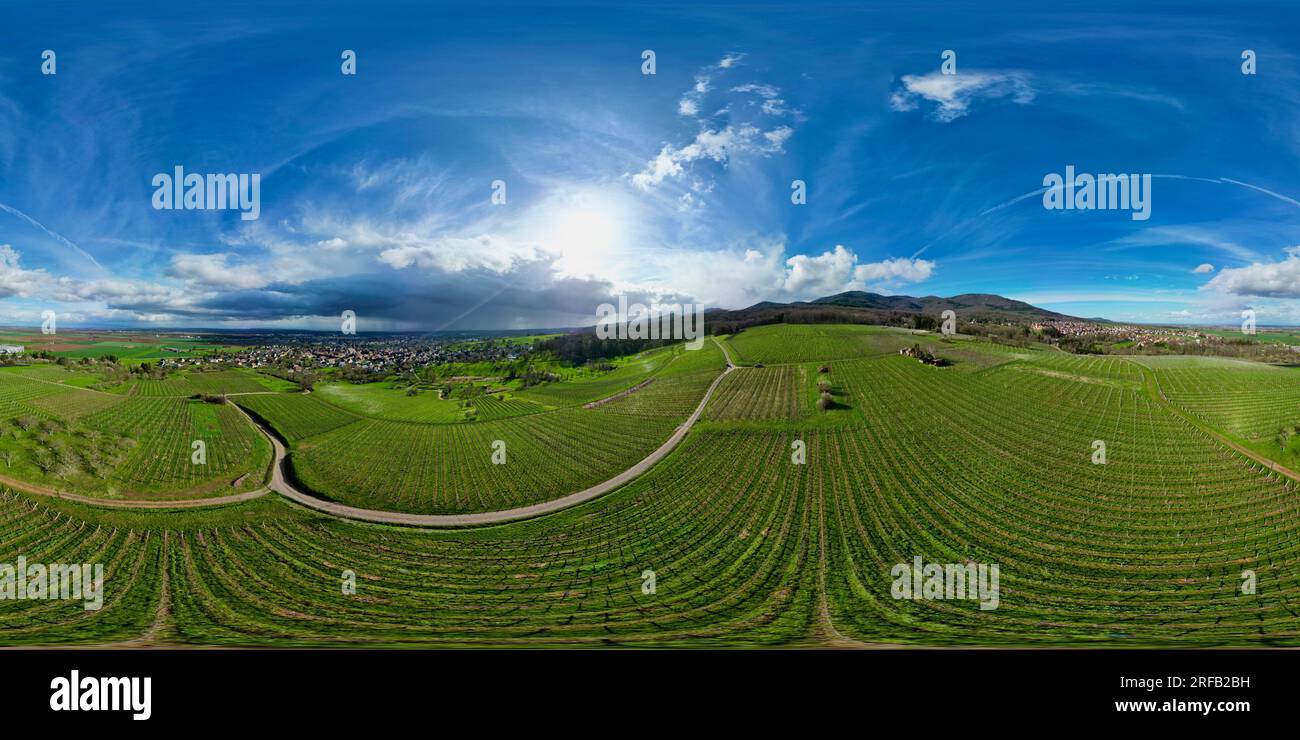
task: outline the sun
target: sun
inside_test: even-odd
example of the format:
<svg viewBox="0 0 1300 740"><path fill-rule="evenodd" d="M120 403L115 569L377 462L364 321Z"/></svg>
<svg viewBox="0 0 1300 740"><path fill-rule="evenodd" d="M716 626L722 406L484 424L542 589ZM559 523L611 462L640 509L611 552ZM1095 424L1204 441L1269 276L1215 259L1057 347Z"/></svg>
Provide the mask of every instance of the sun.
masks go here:
<svg viewBox="0 0 1300 740"><path fill-rule="evenodd" d="M621 209L610 200L587 197L581 197L559 205L548 217L542 238L545 248L557 256L555 267L564 273L574 275L589 275L602 272L621 252L625 243L626 225Z"/></svg>

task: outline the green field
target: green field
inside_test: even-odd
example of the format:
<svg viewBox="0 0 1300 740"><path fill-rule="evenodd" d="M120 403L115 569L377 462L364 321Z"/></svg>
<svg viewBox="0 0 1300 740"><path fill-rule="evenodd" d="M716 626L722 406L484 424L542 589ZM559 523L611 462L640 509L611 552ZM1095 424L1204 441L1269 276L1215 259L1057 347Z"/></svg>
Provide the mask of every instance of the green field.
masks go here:
<svg viewBox="0 0 1300 740"><path fill-rule="evenodd" d="M1254 335L1245 335L1238 329L1207 329L1202 331L1207 334L1218 336L1228 339L1247 339L1257 342L1274 342L1289 345L1300 345L1300 329L1280 328L1259 328Z"/></svg>
<svg viewBox="0 0 1300 740"><path fill-rule="evenodd" d="M622 360L614 370L604 373L569 378L566 382L544 384L525 390L518 395L520 399L552 407L560 407L581 405L607 397L628 389L650 377L670 362L689 355L681 349L659 348ZM710 345L705 352L717 353L716 348Z"/></svg>
<svg viewBox="0 0 1300 740"><path fill-rule="evenodd" d="M559 387L575 386L559 408L548 409L519 395L500 402L493 396L471 401L488 418L459 424L461 409L452 401L440 401L432 393L410 396L381 384L348 387L338 386L311 394L322 404L292 409L297 421L282 421L282 410L266 405L277 396L247 396L235 398L277 427L295 427L283 436L291 441L290 464L295 478L306 487L330 499L356 506L414 513L443 514L489 511L533 504L587 488L614 476L654 451L693 410L724 364L720 349L711 344L698 351L665 351L634 367L648 369L652 382L632 393L592 408L573 405L598 390L603 399L628 388L628 383L648 376L627 374L622 367L609 373L612 380L552 384L551 399L559 402ZM504 443L506 465L492 462L498 443ZM338 410L354 416L350 422L335 424ZM517 409L493 409L491 404L515 404ZM299 430L323 428L318 435ZM437 413L446 404L452 412Z"/></svg>
<svg viewBox="0 0 1300 740"><path fill-rule="evenodd" d="M442 397L437 389L420 388L412 395L408 386L397 382L378 382L365 384L339 383L318 384L314 391L317 396L333 405L356 414L381 419L432 424L449 424L465 421L498 419L545 411L548 407L535 402L522 399L512 392L485 393L471 398Z"/></svg>
<svg viewBox="0 0 1300 740"><path fill-rule="evenodd" d="M771 365L728 373L683 444L643 475L610 494L540 518L477 529L428 530L359 523L312 512L272 495L237 505L177 512L112 511L14 491L0 492L0 561L105 562L106 606L98 613L61 601L14 602L0 611L0 643L292 646L689 647L928 645L1167 647L1300 646L1300 482L1233 448L1231 442L1288 465L1286 449L1268 450L1283 428L1300 422L1300 369L1227 360L1077 356L862 327L773 326L748 329L727 341L739 361ZM325 393L267 393L232 397L288 439L294 468L308 487L338 501L405 511L475 511L547 500L610 476L662 441L690 412L721 369L721 355L710 342L702 352L655 351L602 377L550 385L543 411L483 421L440 423L383 418L400 404L385 402L375 413L331 401ZM68 424L70 437L93 426L106 446L118 429L212 428L236 449L242 436L220 416L234 407L140 393L98 394L72 387L44 369L36 376L0 371L0 418L21 415ZM894 598L891 569L919 557L930 563L998 564L999 606L983 611L974 600ZM147 469L129 449L117 475L189 485L183 470L163 464ZM933 368L897 352L918 342L953 363ZM511 461L496 467L488 461L493 439L506 440ZM819 381L829 385L835 404L818 409ZM591 408L583 405L634 387L637 391ZM355 573L355 594L341 588L346 570ZM1253 594L1241 589L1246 570L1258 581ZM102 403L68 422L69 408Z"/></svg>
<svg viewBox="0 0 1300 740"><path fill-rule="evenodd" d="M67 369L54 365L0 368L0 476L43 488L112 499L195 498L224 495L259 488L271 458L270 444L233 406L206 403L188 397L199 392L222 392L227 388L255 388L270 392L245 373L195 373L163 381L140 378L118 386L116 394L85 388L100 378L79 367ZM202 462L196 462L195 444L202 442Z"/></svg>
<svg viewBox="0 0 1300 740"><path fill-rule="evenodd" d="M727 339L736 362L743 364L780 364L855 358L893 353L929 335L925 333L913 334L909 331L861 325L791 325L780 324L749 328Z"/></svg>
<svg viewBox="0 0 1300 740"><path fill-rule="evenodd" d="M1158 391L1191 416L1257 452L1293 468L1300 468L1300 368L1273 366L1228 359L1206 358L1179 361L1162 358L1143 358L1143 364L1153 368Z"/></svg>

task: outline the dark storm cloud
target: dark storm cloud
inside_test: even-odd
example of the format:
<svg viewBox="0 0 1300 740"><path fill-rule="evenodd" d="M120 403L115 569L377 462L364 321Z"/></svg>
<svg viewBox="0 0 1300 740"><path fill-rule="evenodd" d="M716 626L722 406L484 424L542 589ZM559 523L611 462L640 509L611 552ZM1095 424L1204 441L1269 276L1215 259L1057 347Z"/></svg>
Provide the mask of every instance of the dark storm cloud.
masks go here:
<svg viewBox="0 0 1300 740"><path fill-rule="evenodd" d="M227 291L180 306L157 301L125 301L112 304L112 308L147 314L166 313L194 320L261 322L298 318L338 319L344 310L355 311L362 330L416 329L425 330L568 327L590 325L595 322L597 305L617 300L613 285L606 281L574 278L557 278L543 271L524 268L502 276L488 271L444 273L411 270L374 272L351 276L313 280L297 284L271 284L264 288ZM648 303L653 299L646 293L627 293L629 301Z"/></svg>

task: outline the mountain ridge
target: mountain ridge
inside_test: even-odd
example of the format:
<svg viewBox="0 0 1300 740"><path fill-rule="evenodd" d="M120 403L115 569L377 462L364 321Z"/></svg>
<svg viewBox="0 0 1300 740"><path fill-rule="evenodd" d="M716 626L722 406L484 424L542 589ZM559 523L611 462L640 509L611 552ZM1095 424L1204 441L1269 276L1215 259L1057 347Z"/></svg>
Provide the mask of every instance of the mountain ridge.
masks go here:
<svg viewBox="0 0 1300 740"><path fill-rule="evenodd" d="M960 322L971 321L989 323L1034 323L1050 321L1084 321L1079 318L1037 307L1025 302L990 293L967 293L946 297L931 295L926 296L888 295L864 291L848 291L811 300L783 303L764 300L742 309L715 309L707 312L716 330L724 333L766 323L864 323L895 324L915 322L915 317L923 316L939 320L943 311L953 310Z"/></svg>

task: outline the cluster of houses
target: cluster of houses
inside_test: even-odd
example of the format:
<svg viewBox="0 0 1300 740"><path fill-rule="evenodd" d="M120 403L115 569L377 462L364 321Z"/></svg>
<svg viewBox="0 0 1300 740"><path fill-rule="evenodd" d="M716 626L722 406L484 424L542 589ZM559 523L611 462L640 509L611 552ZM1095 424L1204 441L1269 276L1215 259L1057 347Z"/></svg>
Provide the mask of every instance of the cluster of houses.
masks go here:
<svg viewBox="0 0 1300 740"><path fill-rule="evenodd" d="M20 354L24 352L24 346L20 345L12 345L0 344L0 355L9 354Z"/></svg>
<svg viewBox="0 0 1300 740"><path fill-rule="evenodd" d="M500 342L474 342L461 338L450 340L400 335L365 338L325 338L318 335L303 337L276 337L274 341L247 347L238 351L205 356L164 358L157 363L161 367L181 367L217 363L252 368L267 368L278 367L300 372L307 368L352 367L368 372L380 373L423 367L434 364L454 362L511 361L532 350L532 346ZM265 338L258 335L250 335L249 340L256 342Z"/></svg>
<svg viewBox="0 0 1300 740"><path fill-rule="evenodd" d="M1055 329L1062 337L1102 337L1116 341L1133 341L1139 347L1160 341L1177 340L1201 344L1202 340L1213 342L1221 339L1191 327L1150 326L1122 324L1109 324L1074 321L1054 321L1031 324L1030 328L1035 331L1044 331L1050 328Z"/></svg>

